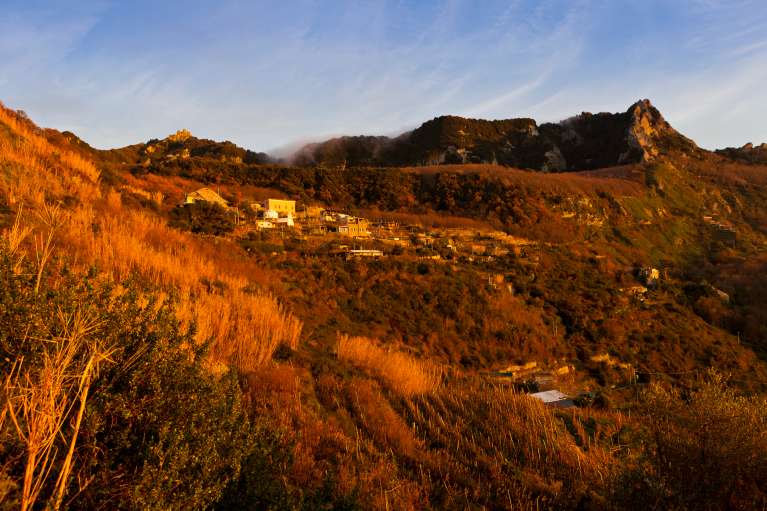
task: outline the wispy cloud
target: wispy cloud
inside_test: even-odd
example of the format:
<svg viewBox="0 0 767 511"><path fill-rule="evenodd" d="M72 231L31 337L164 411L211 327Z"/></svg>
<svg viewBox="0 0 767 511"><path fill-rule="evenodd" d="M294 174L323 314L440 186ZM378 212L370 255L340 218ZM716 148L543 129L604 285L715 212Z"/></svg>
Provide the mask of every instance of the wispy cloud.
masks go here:
<svg viewBox="0 0 767 511"><path fill-rule="evenodd" d="M121 145L164 135L181 127L211 138L225 138L258 150L330 134L351 133L383 134L412 127L434 116L449 113L489 117L532 116L542 120L557 120L584 110L622 110L638 98L650 96L676 126L708 146L731 144L763 135L761 120L767 113L767 40L767 14L760 1L695 1L683 5L654 0L643 2L570 2L521 0L447 1L316 2L312 0L208 3L155 2L78 2L72 6L37 0L34 5L10 0L0 13L0 98L51 126L75 130L99 147Z"/></svg>

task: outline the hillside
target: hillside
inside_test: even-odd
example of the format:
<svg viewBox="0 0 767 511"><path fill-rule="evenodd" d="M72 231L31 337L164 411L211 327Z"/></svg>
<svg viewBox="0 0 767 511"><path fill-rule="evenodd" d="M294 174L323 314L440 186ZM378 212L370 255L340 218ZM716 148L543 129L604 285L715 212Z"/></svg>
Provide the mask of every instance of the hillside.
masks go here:
<svg viewBox="0 0 767 511"><path fill-rule="evenodd" d="M482 163L548 171L565 171L584 170L649 161L662 152L674 148L692 153L697 149L694 143L674 130L648 100L640 100L622 113L583 113L558 123L537 124L533 119L482 120L450 116L439 117L425 123L418 128L393 139L385 137L344 137L306 146L294 156L294 162L299 165L395 166Z"/></svg>
<svg viewBox="0 0 767 511"><path fill-rule="evenodd" d="M553 126L528 120L478 121L443 116L398 139L352 138L306 149L326 161L281 165L230 144L197 139L183 130L164 139L104 152L70 134L42 129L16 111L0 108L0 359L13 362L3 367L0 424L0 508L220 509L644 509L651 500L661 509L758 508L767 504L767 435L764 396L767 389L767 167L704 151L672 129L650 102L641 101L622 114L585 114ZM297 227L265 230L254 204L272 197L367 219L371 235L355 238L319 229L296 213ZM187 193L206 186L221 194L229 207L206 204L179 206ZM570 397L565 409L549 406L529 394L554 389ZM540 172L551 152L561 152L560 172ZM369 259L352 256L354 247L381 254Z"/></svg>
<svg viewBox="0 0 767 511"><path fill-rule="evenodd" d="M236 166L271 163L271 159L267 154L244 149L228 141L220 142L195 137L187 130L180 130L162 139L154 139L120 148L104 150L94 148L71 132L61 132L51 129L44 129L41 133L51 144L64 150L72 151L98 163L110 179L126 169L153 169L156 173L158 168L182 164L194 169L214 169L218 166Z"/></svg>
<svg viewBox="0 0 767 511"><path fill-rule="evenodd" d="M739 148L734 148L730 147L718 150L716 152L721 155L735 160L743 162L763 165L767 165L767 143L763 143L759 145L755 146L751 143L748 143Z"/></svg>

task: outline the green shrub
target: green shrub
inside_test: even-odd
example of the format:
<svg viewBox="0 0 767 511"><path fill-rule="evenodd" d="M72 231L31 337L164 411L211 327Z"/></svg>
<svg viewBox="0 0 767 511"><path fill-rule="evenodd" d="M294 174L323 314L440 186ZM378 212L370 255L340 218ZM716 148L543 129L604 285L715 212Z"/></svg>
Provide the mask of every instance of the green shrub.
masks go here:
<svg viewBox="0 0 767 511"><path fill-rule="evenodd" d="M240 389L233 375L215 379L204 370L205 347L194 347L192 333L182 335L170 303L159 303L133 282L117 287L103 284L91 276L81 277L58 271L56 288L43 288L36 295L31 267L16 273L6 250L0 248L0 361L0 379L5 381L13 367L7 361L18 361L26 371L41 366L50 346L65 341L66 318L75 313L86 315L95 329L88 334L113 350L92 384L74 455L72 476L66 497L74 499L69 505L80 508L145 509L205 509L217 500L230 480L238 476L242 451L248 451L248 420L241 408ZM5 501L18 499L25 464L24 445L8 420L0 430L0 479ZM57 456L37 503L48 501L64 455ZM62 438L56 441L55 451L64 454L74 412L70 410L64 421Z"/></svg>
<svg viewBox="0 0 767 511"><path fill-rule="evenodd" d="M233 215L217 204L200 201L192 204L186 204L180 207L175 208L171 211L169 225L178 228L188 230L195 233L219 235L225 234L231 232L234 228Z"/></svg>
<svg viewBox="0 0 767 511"><path fill-rule="evenodd" d="M637 465L629 467L618 484L616 503L622 507L633 509L646 509L650 502L655 509L764 509L767 504L767 412L764 397L740 395L728 386L721 374L709 373L706 380L690 391L653 384L643 396L642 407L646 447Z"/></svg>

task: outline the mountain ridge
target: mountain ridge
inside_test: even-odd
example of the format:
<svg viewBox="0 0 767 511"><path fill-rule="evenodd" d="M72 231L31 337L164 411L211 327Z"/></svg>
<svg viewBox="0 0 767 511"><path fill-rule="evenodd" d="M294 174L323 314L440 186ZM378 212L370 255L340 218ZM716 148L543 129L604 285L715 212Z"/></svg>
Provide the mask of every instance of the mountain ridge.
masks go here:
<svg viewBox="0 0 767 511"><path fill-rule="evenodd" d="M338 137L305 146L294 155L292 162L298 165L358 165L409 166L445 164L488 163L546 171L568 171L587 170L624 164L645 162L672 148L692 153L699 149L695 143L674 129L648 99L643 99L633 104L623 113L582 113L559 122L539 124L532 118L517 118L497 120L474 119L450 115L440 116L425 122L416 129L394 137L352 136Z"/></svg>
<svg viewBox="0 0 767 511"><path fill-rule="evenodd" d="M410 167L458 164L495 164L500 166L547 172L585 171L650 161L670 151L678 151L686 155L716 154L733 161L767 163L764 145L746 144L739 148L727 148L710 151L700 148L695 142L672 127L650 100L642 98L623 112L581 113L558 122L538 124L533 118L516 118L492 120L443 115L424 122L419 127L396 136L372 135L345 135L305 144L288 156L278 157L241 147L229 141L218 141L196 137L183 129L162 139L156 138L122 147L107 149L96 149L71 132L45 128L40 131L53 144L79 153L107 165L128 165L134 167L155 168L179 161L193 162L195 166L280 164L294 166L364 167Z"/></svg>

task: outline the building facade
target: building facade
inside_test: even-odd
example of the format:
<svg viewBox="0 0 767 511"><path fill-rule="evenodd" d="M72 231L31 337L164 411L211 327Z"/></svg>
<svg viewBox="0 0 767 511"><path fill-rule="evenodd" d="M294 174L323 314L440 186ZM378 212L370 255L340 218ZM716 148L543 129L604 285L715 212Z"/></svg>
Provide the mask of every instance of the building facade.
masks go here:
<svg viewBox="0 0 767 511"><path fill-rule="evenodd" d="M274 199L267 199L264 203L264 209L268 211L275 211L281 216L295 216L296 212L296 201L292 200Z"/></svg>

